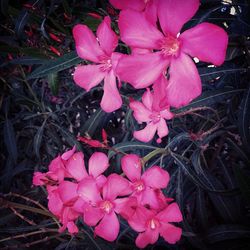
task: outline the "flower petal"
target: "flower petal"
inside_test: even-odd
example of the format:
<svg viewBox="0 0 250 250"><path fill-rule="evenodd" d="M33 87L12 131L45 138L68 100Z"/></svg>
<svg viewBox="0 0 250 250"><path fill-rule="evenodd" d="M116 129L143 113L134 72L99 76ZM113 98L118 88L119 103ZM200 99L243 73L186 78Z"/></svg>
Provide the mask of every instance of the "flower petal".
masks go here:
<svg viewBox="0 0 250 250"><path fill-rule="evenodd" d="M33 182L32 180L33 185L38 186L45 185L45 182L43 181L46 181L46 173L36 172L34 172L33 178Z"/></svg>
<svg viewBox="0 0 250 250"><path fill-rule="evenodd" d="M136 54L128 56L123 56L120 60L117 67L117 73L121 80L128 82L135 88L144 88L152 84L162 73L166 68L169 63L168 59L163 59L160 53L149 53L145 54Z"/></svg>
<svg viewBox="0 0 250 250"><path fill-rule="evenodd" d="M138 155L134 154L128 154L124 156L123 156L121 160L121 166L123 171L130 181L134 182L135 181L140 179L141 175L141 171L142 167L141 160Z"/></svg>
<svg viewBox="0 0 250 250"><path fill-rule="evenodd" d="M226 32L220 27L216 25L209 23L202 23L190 29L181 34L180 38L182 42L182 50L193 57L198 57L199 60L212 63L218 66L222 64L225 60L226 52L228 41L228 36Z"/></svg>
<svg viewBox="0 0 250 250"><path fill-rule="evenodd" d="M95 229L95 234L99 236L108 241L114 241L117 237L118 236L120 227L118 219L115 213L113 212L109 213L111 214L105 214L102 220L101 221Z"/></svg>
<svg viewBox="0 0 250 250"><path fill-rule="evenodd" d="M109 165L109 161L107 155L101 152L96 152L92 154L89 160L89 174L96 178L100 175L107 169Z"/></svg>
<svg viewBox="0 0 250 250"><path fill-rule="evenodd" d="M138 101L131 101L129 105L130 107L133 111L133 115L135 119L136 119L138 123L146 122L150 120L150 116L152 112L146 108L144 104Z"/></svg>
<svg viewBox="0 0 250 250"><path fill-rule="evenodd" d="M139 11L142 11L145 7L145 1L143 0L109 0L109 1L111 4L112 5L117 9L122 9L120 10L127 9L131 9Z"/></svg>
<svg viewBox="0 0 250 250"><path fill-rule="evenodd" d="M84 162L84 156L82 152L77 152L67 161L66 165L66 169L71 176L78 181L80 181L84 178L88 176L88 174L87 174Z"/></svg>
<svg viewBox="0 0 250 250"><path fill-rule="evenodd" d="M73 29L73 35L76 45L76 49L78 56L84 59L94 62L99 62L99 57L105 55L101 48L100 47L95 36L91 30L85 25L77 24Z"/></svg>
<svg viewBox="0 0 250 250"><path fill-rule="evenodd" d="M143 13L131 10L127 9L129 10L125 10L121 11L118 22L120 31L121 39L124 42L128 45L134 47L149 49L158 49L159 47L159 40L163 39L163 34L158 30L156 26L155 26L147 20Z"/></svg>
<svg viewBox="0 0 250 250"><path fill-rule="evenodd" d="M73 202L77 200L78 197L77 190L78 185L77 184L70 181L62 181L58 187L58 192L63 203L66 205Z"/></svg>
<svg viewBox="0 0 250 250"><path fill-rule="evenodd" d="M122 104L122 100L118 90L116 82L116 78L112 69L105 77L104 80L104 93L100 104L102 109L106 112L112 112L120 108Z"/></svg>
<svg viewBox="0 0 250 250"><path fill-rule="evenodd" d="M85 201L79 197L76 201L72 207L73 210L81 214L85 213L84 212L84 208L86 205L86 201Z"/></svg>
<svg viewBox="0 0 250 250"><path fill-rule="evenodd" d="M63 203L60 198L59 194L56 189L56 191L52 192L49 193L48 200L48 207L49 211L50 211L55 215L59 217L61 215L63 207Z"/></svg>
<svg viewBox="0 0 250 250"><path fill-rule="evenodd" d="M98 27L96 34L98 38L100 45L102 49L107 55L111 55L111 54L115 49L117 47L118 41L118 37L115 33L111 28L111 21L110 17L106 16L102 22Z"/></svg>
<svg viewBox="0 0 250 250"><path fill-rule="evenodd" d="M71 221L67 223L67 228L70 234L75 234L79 232L78 228L74 222Z"/></svg>
<svg viewBox="0 0 250 250"><path fill-rule="evenodd" d="M70 159L70 157L74 154L76 150L76 146L75 146L70 150L69 150L62 154L61 159L66 161Z"/></svg>
<svg viewBox="0 0 250 250"><path fill-rule="evenodd" d="M148 187L146 187L146 189L141 192L137 197L138 197L138 202L145 206L150 206L150 209L158 209L160 205L160 201L158 201L158 198L156 192L152 188Z"/></svg>
<svg viewBox="0 0 250 250"><path fill-rule="evenodd" d="M160 189L162 188L166 188L168 184L170 178L168 172L165 170L164 170L157 166L153 166L145 171L142 176L142 180L144 181L146 185L152 188Z"/></svg>
<svg viewBox="0 0 250 250"><path fill-rule="evenodd" d="M157 133L160 139L161 138L162 138L166 136L166 134L167 136L169 132L166 121L162 118L161 118L159 122L157 124Z"/></svg>
<svg viewBox="0 0 250 250"><path fill-rule="evenodd" d="M87 203L84 209L84 221L87 225L92 226L94 226L103 218L104 214L100 208L97 208L92 206L88 204Z"/></svg>
<svg viewBox="0 0 250 250"><path fill-rule="evenodd" d="M114 200L115 206L115 212L120 215L127 220L134 214L137 207L137 201L136 197L131 197L131 196L127 198L122 198Z"/></svg>
<svg viewBox="0 0 250 250"><path fill-rule="evenodd" d="M181 222L183 219L180 209L177 203L171 203L171 204L167 206L164 210L157 214L157 218L161 221L166 223L171 222Z"/></svg>
<svg viewBox="0 0 250 250"><path fill-rule="evenodd" d="M194 16L199 7L200 1L198 0L180 0L176 1L170 0L159 0L158 3L158 15L160 24L163 31L165 35L170 34L174 36L175 36L180 32L183 25Z"/></svg>
<svg viewBox="0 0 250 250"><path fill-rule="evenodd" d="M99 65L89 65L77 66L74 72L73 78L76 84L88 91L92 88L99 84L104 78L106 74L107 73L102 70L101 71L102 64L97 64Z"/></svg>
<svg viewBox="0 0 250 250"><path fill-rule="evenodd" d="M155 26L156 26L157 18L157 5L155 0L152 0L147 2L146 7L144 13L143 13L148 21Z"/></svg>
<svg viewBox="0 0 250 250"><path fill-rule="evenodd" d="M160 229L160 234L164 239L166 241L171 244L175 244L176 242L180 240L182 232L182 229L173 225L169 224L162 224L161 228Z"/></svg>
<svg viewBox="0 0 250 250"><path fill-rule="evenodd" d="M140 141L144 142L148 142L153 139L154 136L156 132L157 128L157 124L153 124L152 122L148 124L147 124L145 128L141 130L137 131L134 131L133 135L134 137L135 138Z"/></svg>
<svg viewBox="0 0 250 250"><path fill-rule="evenodd" d="M111 201L115 199L115 198L119 196L123 196L128 194L132 192L131 191L129 188L129 183L126 179L121 176L117 174L113 174L109 175L105 184L103 187L103 199L105 200L107 199Z"/></svg>
<svg viewBox="0 0 250 250"><path fill-rule="evenodd" d="M90 203L95 204L98 202L102 200L100 194L99 190L96 184L96 181L92 178L94 177L90 177L83 179L78 185L78 187L77 191L79 195L83 200L87 202L92 202Z"/></svg>
<svg viewBox="0 0 250 250"><path fill-rule="evenodd" d="M170 72L170 77L169 84L166 90L167 94L167 98L170 105L177 108L185 105L192 101L195 98L201 94L202 87L201 84L201 80L196 67L194 63L191 58L183 53L181 53L179 57L171 61Z"/></svg>
<svg viewBox="0 0 250 250"><path fill-rule="evenodd" d="M147 108L150 110L152 110L153 98L153 96L149 88L147 88L147 89L142 96L142 102L145 106Z"/></svg>
<svg viewBox="0 0 250 250"><path fill-rule="evenodd" d="M140 248L144 248L149 244L153 244L157 241L159 237L159 233L158 229L152 230L148 229L144 232L139 234L137 237L135 243L136 241L136 246Z"/></svg>

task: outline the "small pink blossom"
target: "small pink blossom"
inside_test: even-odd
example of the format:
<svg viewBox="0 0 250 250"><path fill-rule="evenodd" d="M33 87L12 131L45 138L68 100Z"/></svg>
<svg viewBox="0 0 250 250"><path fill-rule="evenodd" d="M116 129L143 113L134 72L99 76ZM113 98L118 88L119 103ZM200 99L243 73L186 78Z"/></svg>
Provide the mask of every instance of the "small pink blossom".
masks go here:
<svg viewBox="0 0 250 250"><path fill-rule="evenodd" d="M142 174L142 167L140 158L134 154L128 154L122 158L121 163L122 169L127 177L131 182L132 196L137 197L138 204L143 205L149 205L150 208L159 209L162 203L162 199L156 191L159 189L166 188L168 184L170 178L168 172L164 170L157 166L154 166L148 169Z"/></svg>
<svg viewBox="0 0 250 250"><path fill-rule="evenodd" d="M120 108L122 104L122 100L117 88L116 80L116 76L115 69L121 54L114 52L115 48L117 47L118 41L118 37L115 33L111 28L111 22L110 17L106 16L102 22L99 26L96 33L97 39L91 30L85 25L77 24L73 29L73 35L75 40L76 46L76 50L79 56L84 59L92 62L95 64L87 65L77 66L74 73L74 81L81 87L88 91L100 83L104 78L104 94L101 101L101 108L107 112L111 112Z"/></svg>
<svg viewBox="0 0 250 250"><path fill-rule="evenodd" d="M161 96L155 90L152 94L149 89L143 94L142 98L142 102L136 101L130 101L130 107L133 111L133 114L138 123L146 122L146 126L144 129L134 132L134 136L138 141L148 142L153 139L156 131L159 138L156 142L161 142L161 138L167 135L169 131L166 123L165 119L172 119L173 115L170 111L168 105L162 107L160 102Z"/></svg>
<svg viewBox="0 0 250 250"><path fill-rule="evenodd" d="M182 215L177 203L173 203L168 205L165 209L157 213L156 211L147 209L147 208L140 206L138 207L133 215L128 221L129 225L136 231L140 233L139 234L136 239L136 243L137 247L142 248L146 247L149 244L153 244L159 239L159 235L163 237L165 241L171 244L174 244L181 239L182 229L171 224L171 222L180 222L183 220Z"/></svg>
<svg viewBox="0 0 250 250"><path fill-rule="evenodd" d="M228 42L228 37L225 31L218 26L206 22L199 24L192 28L187 30L180 34L183 25L194 16L199 7L200 0L180 0L176 1L168 0L156 0L158 18L161 29L148 20L143 13L129 9L122 10L119 19L119 26L122 41L133 48L137 48L150 52L144 53L134 53L129 56L124 55L119 61L117 68L117 73L121 80L128 82L136 88L143 88L148 86L155 82L163 72L165 74L168 68L170 79L165 86L166 96L169 105L175 107L179 107L187 104L202 93L201 81L196 66L190 57L197 57L202 61L212 63L217 66L221 65L224 61Z"/></svg>

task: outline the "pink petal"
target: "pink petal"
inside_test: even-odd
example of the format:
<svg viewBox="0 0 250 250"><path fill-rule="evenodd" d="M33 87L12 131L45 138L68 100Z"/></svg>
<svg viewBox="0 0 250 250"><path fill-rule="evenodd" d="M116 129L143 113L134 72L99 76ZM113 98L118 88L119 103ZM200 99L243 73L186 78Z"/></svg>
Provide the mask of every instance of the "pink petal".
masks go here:
<svg viewBox="0 0 250 250"><path fill-rule="evenodd" d="M153 166L145 171L142 176L142 180L144 181L147 186L158 189L165 188L167 187L169 180L170 177L169 176L168 172L164 170L157 166Z"/></svg>
<svg viewBox="0 0 250 250"><path fill-rule="evenodd" d="M76 146L75 145L72 149L67 151L63 154L62 153L61 159L66 161L70 159L70 157L74 154L76 150Z"/></svg>
<svg viewBox="0 0 250 250"><path fill-rule="evenodd" d="M155 124L151 122L152 123L147 124L145 128L141 130L137 131L134 131L133 135L134 137L135 138L140 141L144 142L148 142L153 139L154 136L156 132L157 128L157 124Z"/></svg>
<svg viewBox="0 0 250 250"><path fill-rule="evenodd" d="M141 192L138 196L138 202L145 206L145 205L150 206L150 209L158 209L160 205L160 201L158 201L158 198L156 192L152 188L148 187L146 187L146 189Z"/></svg>
<svg viewBox="0 0 250 250"><path fill-rule="evenodd" d="M144 0L109 0L110 3L117 9L131 9L139 11L141 11L145 8L145 4Z"/></svg>
<svg viewBox="0 0 250 250"><path fill-rule="evenodd" d="M166 121L162 118L161 118L159 122L157 124L157 133L160 139L161 138L162 138L166 136L166 134L167 136L169 132Z"/></svg>
<svg viewBox="0 0 250 250"><path fill-rule="evenodd" d="M33 182L32 180L33 185L38 186L44 185L44 183L45 185L44 180L46 180L46 174L44 173L39 172L35 172L33 176Z"/></svg>
<svg viewBox="0 0 250 250"><path fill-rule="evenodd" d="M102 174L108 167L109 165L109 161L107 156L103 153L99 152L96 152L92 154L89 160L89 174L93 176L95 178Z"/></svg>
<svg viewBox="0 0 250 250"><path fill-rule="evenodd" d="M174 116L174 114L169 111L169 108L166 109L161 111L160 113L161 117L163 117L165 119L169 120L173 118Z"/></svg>
<svg viewBox="0 0 250 250"><path fill-rule="evenodd" d="M118 37L115 33L111 28L111 21L110 17L106 16L100 25L98 26L97 33L96 33L99 40L100 45L102 49L107 55L111 55L111 54L115 49L117 47L118 41Z"/></svg>
<svg viewBox="0 0 250 250"><path fill-rule="evenodd" d="M170 105L177 108L185 105L191 102L195 98L201 94L202 88L201 84L201 80L196 67L194 63L191 58L183 53L181 53L179 57L175 59L172 59L170 69L170 77L169 84L166 90L167 92L167 98Z"/></svg>
<svg viewBox="0 0 250 250"><path fill-rule="evenodd" d="M176 242L180 240L182 232L182 229L178 227L174 226L170 224L162 224L161 228L160 229L160 234L164 239L166 241L171 244L175 244Z"/></svg>
<svg viewBox="0 0 250 250"><path fill-rule="evenodd" d="M157 241L159 237L159 233L158 229L152 230L148 229L144 232L139 234L137 237L135 243L136 241L136 246L140 248L144 248L149 244L153 244Z"/></svg>
<svg viewBox="0 0 250 250"><path fill-rule="evenodd" d="M151 210L147 209L146 208L142 206L138 206L136 209L134 214L128 220L128 222L132 229L138 232L142 232L146 230L147 228L147 224L148 220L152 218L154 215L154 214Z"/></svg>
<svg viewBox="0 0 250 250"><path fill-rule="evenodd" d="M59 193L56 191L53 192L52 191L48 197L48 207L49 211L50 211L55 215L59 217L61 215L63 207L63 203L60 198Z"/></svg>
<svg viewBox="0 0 250 250"><path fill-rule="evenodd" d="M54 172L55 172L59 169L65 169L64 166L63 162L60 156L57 157L51 161L48 168L49 168L49 171Z"/></svg>
<svg viewBox="0 0 250 250"><path fill-rule="evenodd" d="M148 1L145 9L144 14L147 20L152 24L156 26L157 18L157 5L155 0L152 0Z"/></svg>
<svg viewBox="0 0 250 250"><path fill-rule="evenodd" d="M149 53L145 54L136 54L129 56L123 56L120 60L117 67L117 72L121 80L128 82L135 88L144 88L152 84L162 73L166 68L169 63L168 59L163 59L160 53Z"/></svg>
<svg viewBox="0 0 250 250"><path fill-rule="evenodd" d="M98 203L98 202L102 200L100 194L99 190L96 184L96 181L91 177L89 177L84 179L78 184L78 188L77 191L79 195L84 201L89 202L94 205Z"/></svg>
<svg viewBox="0 0 250 250"><path fill-rule="evenodd" d="M113 212L109 213L111 214L105 214L102 220L101 221L95 229L95 234L99 236L108 241L114 241L117 237L118 236L120 227L118 219L115 213Z"/></svg>
<svg viewBox="0 0 250 250"><path fill-rule="evenodd" d="M169 33L174 36L175 36L180 32L183 25L192 18L198 9L199 7L200 1L198 0L180 0L176 1L170 0L159 0L158 3L158 15L160 24L163 31L165 35L169 34Z"/></svg>
<svg viewBox="0 0 250 250"><path fill-rule="evenodd" d="M182 42L182 50L193 57L198 57L199 60L212 63L218 66L222 64L225 60L226 52L228 41L228 36L226 32L220 27L216 25L208 23L202 23L190 29L181 34L180 38Z"/></svg>
<svg viewBox="0 0 250 250"><path fill-rule="evenodd" d="M99 64L97 65L91 65L77 66L74 73L73 78L76 84L88 91L92 88L99 84L104 78L106 74L106 72L101 69L102 65L103 64Z"/></svg>
<svg viewBox="0 0 250 250"><path fill-rule="evenodd" d="M79 231L75 223L71 221L72 222L68 222L67 224L67 228L70 234L77 234Z"/></svg>
<svg viewBox="0 0 250 250"><path fill-rule="evenodd" d="M86 205L84 209L84 221L87 225L92 226L94 226L103 218L104 214L101 210L100 208L97 208L87 204Z"/></svg>
<svg viewBox="0 0 250 250"><path fill-rule="evenodd" d="M103 175L99 175L96 179L96 184L99 190L101 190L104 185L106 182L107 178Z"/></svg>
<svg viewBox="0 0 250 250"><path fill-rule="evenodd" d="M136 209L138 204L137 205L137 201L136 197L131 197L131 196L127 198L122 198L114 200L115 206L115 212L120 215L127 220L132 217L135 212Z"/></svg>
<svg viewBox="0 0 250 250"><path fill-rule="evenodd" d="M73 210L81 214L85 213L84 212L84 208L86 205L86 201L85 201L79 197L76 201L72 207Z"/></svg>
<svg viewBox="0 0 250 250"><path fill-rule="evenodd" d="M123 10L120 14L118 23L120 31L121 39L124 42L128 45L134 47L149 49L158 49L159 47L159 42L163 37L162 33L152 24L150 23L142 13L136 11L130 10Z"/></svg>
<svg viewBox="0 0 250 250"><path fill-rule="evenodd" d="M66 169L71 176L78 181L79 181L88 176L88 174L87 174L84 162L84 156L82 152L77 152L67 161L66 165Z"/></svg>
<svg viewBox="0 0 250 250"><path fill-rule="evenodd" d="M171 203L171 204L167 206L164 210L157 214L157 218L161 221L166 223L171 222L181 222L183 219L180 209L177 203Z"/></svg>
<svg viewBox="0 0 250 250"><path fill-rule="evenodd" d="M166 90L168 83L168 82L164 74L161 74L159 78L157 79L153 85L153 105L152 103L153 110L158 111L160 111L164 109L169 106L168 101L166 97Z"/></svg>
<svg viewBox="0 0 250 250"><path fill-rule="evenodd" d="M76 49L78 56L84 59L94 62L100 62L99 57L100 57L104 55L104 53L100 47L95 36L91 30L85 25L77 24L79 25L74 26L73 31L73 35L76 45Z"/></svg>
<svg viewBox="0 0 250 250"><path fill-rule="evenodd" d="M141 175L141 171L142 167L141 160L138 155L133 154L129 154L124 156L123 156L121 160L121 166L123 171L130 181L134 182L135 181L140 179Z"/></svg>
<svg viewBox="0 0 250 250"><path fill-rule="evenodd" d="M111 201L115 199L115 198L119 196L123 196L128 194L132 192L131 191L129 188L129 183L126 179L121 176L117 174L113 174L109 175L105 184L103 187L103 199L105 200L107 199Z"/></svg>
<svg viewBox="0 0 250 250"><path fill-rule="evenodd" d="M78 197L77 190L78 185L75 183L68 181L62 181L58 187L58 192L60 196L60 197L64 204L68 204L75 201Z"/></svg>
<svg viewBox="0 0 250 250"><path fill-rule="evenodd" d="M153 98L153 96L149 88L148 87L146 92L144 92L144 94L142 96L142 103L150 110L152 110Z"/></svg>
<svg viewBox="0 0 250 250"><path fill-rule="evenodd" d="M149 49L135 48L137 47L131 47L131 53L132 55L137 54L145 54L150 53L153 51Z"/></svg>
<svg viewBox="0 0 250 250"><path fill-rule="evenodd" d="M120 95L118 89L117 90L116 78L112 69L105 77L104 80L104 93L100 104L102 109L106 112L112 112L120 108L122 104L122 100Z"/></svg>
<svg viewBox="0 0 250 250"><path fill-rule="evenodd" d="M150 120L150 116L152 112L148 109L146 108L144 104L138 101L131 101L129 105L130 107L133 111L133 115L135 119L136 119L138 123L146 122Z"/></svg>

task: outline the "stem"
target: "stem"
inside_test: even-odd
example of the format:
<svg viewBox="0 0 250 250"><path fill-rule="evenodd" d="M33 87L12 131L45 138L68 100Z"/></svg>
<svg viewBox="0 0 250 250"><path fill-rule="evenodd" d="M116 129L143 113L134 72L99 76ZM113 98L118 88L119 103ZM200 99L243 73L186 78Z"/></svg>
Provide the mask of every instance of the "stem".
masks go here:
<svg viewBox="0 0 250 250"><path fill-rule="evenodd" d="M144 164L152 158L158 154L168 154L168 151L164 148L158 148L152 151L148 154L142 158L142 160Z"/></svg>

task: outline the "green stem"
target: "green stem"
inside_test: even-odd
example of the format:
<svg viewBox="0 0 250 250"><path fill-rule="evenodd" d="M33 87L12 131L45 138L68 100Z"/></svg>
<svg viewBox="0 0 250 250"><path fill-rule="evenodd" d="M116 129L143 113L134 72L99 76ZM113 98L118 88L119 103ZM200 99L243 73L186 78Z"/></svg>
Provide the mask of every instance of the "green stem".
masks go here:
<svg viewBox="0 0 250 250"><path fill-rule="evenodd" d="M142 158L143 163L145 163L155 156L159 154L168 154L168 153L167 149L163 148L158 148L152 151L148 154Z"/></svg>

